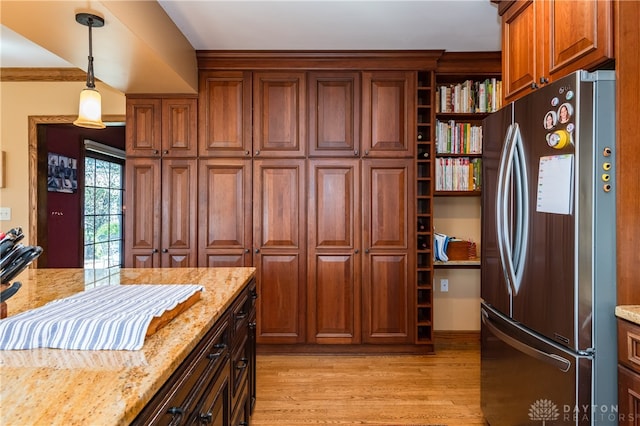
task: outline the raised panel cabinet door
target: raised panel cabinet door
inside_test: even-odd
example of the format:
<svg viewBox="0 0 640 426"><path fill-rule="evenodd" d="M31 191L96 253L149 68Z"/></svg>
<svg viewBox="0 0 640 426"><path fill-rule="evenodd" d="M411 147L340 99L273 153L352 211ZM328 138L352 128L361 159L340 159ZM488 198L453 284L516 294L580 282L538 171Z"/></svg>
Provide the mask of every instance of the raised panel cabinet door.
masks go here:
<svg viewBox="0 0 640 426"><path fill-rule="evenodd" d="M130 158L126 160L125 223L125 267L160 267L160 253L159 255L161 225L160 221L161 207L161 165L159 159L145 158Z"/></svg>
<svg viewBox="0 0 640 426"><path fill-rule="evenodd" d="M162 112L162 155L174 157L195 157L197 154L197 99L193 98L166 98L161 100Z"/></svg>
<svg viewBox="0 0 640 426"><path fill-rule="evenodd" d="M126 102L126 128L125 132L126 140L126 150L127 156L160 156L162 145L162 130L161 125L162 115L161 100L156 98L133 98L127 97Z"/></svg>
<svg viewBox="0 0 640 426"><path fill-rule="evenodd" d="M255 72L253 80L253 109L253 157L304 157L306 152L306 127L305 123L306 107L306 77L304 72Z"/></svg>
<svg viewBox="0 0 640 426"><path fill-rule="evenodd" d="M415 72L380 71L376 72L363 72L362 77L362 143L363 157L383 157L406 158L413 157L415 151L414 142L416 138L415 134L416 112L416 81L417 77Z"/></svg>
<svg viewBox="0 0 640 426"><path fill-rule="evenodd" d="M307 281L308 293L307 314L308 343L352 344L359 343L361 334L360 253L361 236L360 171L360 159L351 159L319 160L309 160L308 235L309 268Z"/></svg>
<svg viewBox="0 0 640 426"><path fill-rule="evenodd" d="M544 64L545 41L540 26L537 22L542 7L539 2L528 0L519 0L509 8L502 18L502 43L503 61L502 73L504 98L508 101L522 96L533 91L538 83L538 78L543 74Z"/></svg>
<svg viewBox="0 0 640 426"><path fill-rule="evenodd" d="M414 185L411 178L414 174L414 162L410 160L377 159L363 161L363 209L362 296L362 343L412 343L414 339L413 319L415 315L415 278L408 273L415 269L415 229L413 217L414 205L413 201Z"/></svg>
<svg viewBox="0 0 640 426"><path fill-rule="evenodd" d="M305 160L295 159L273 159L269 160L254 160L254 176L253 183L254 259L253 263L257 269L257 339L258 343L299 343L305 341L306 261L306 230L305 207L306 203L305 180Z"/></svg>
<svg viewBox="0 0 640 426"><path fill-rule="evenodd" d="M607 0L572 1L550 0L541 3L547 17L543 31L548 31L546 37L549 41L549 46L547 71L551 81L559 78L579 69L590 69L613 58L613 1Z"/></svg>
<svg viewBox="0 0 640 426"><path fill-rule="evenodd" d="M197 182L197 159L162 159L162 242L161 246L162 266L167 267L178 267L197 266Z"/></svg>
<svg viewBox="0 0 640 426"><path fill-rule="evenodd" d="M198 266L205 267L240 266L251 266L252 258L251 250L252 246L252 175L251 160L237 159L199 159L199 184L198 195L199 199L198 248Z"/></svg>
<svg viewBox="0 0 640 426"><path fill-rule="evenodd" d="M360 156L360 103L361 81L359 72L310 72L308 77L309 103L308 113L309 137L309 156L315 157Z"/></svg>
<svg viewBox="0 0 640 426"><path fill-rule="evenodd" d="M252 94L251 73L239 71L201 71L199 78L199 123L200 127L199 140L199 156L250 157L252 146L251 134L252 116Z"/></svg>

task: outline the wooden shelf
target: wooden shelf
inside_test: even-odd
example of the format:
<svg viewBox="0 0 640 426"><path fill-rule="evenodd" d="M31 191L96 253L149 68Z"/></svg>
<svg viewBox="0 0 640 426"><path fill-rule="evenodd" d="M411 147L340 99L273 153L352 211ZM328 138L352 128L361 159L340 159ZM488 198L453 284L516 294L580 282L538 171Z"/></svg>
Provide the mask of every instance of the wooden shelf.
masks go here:
<svg viewBox="0 0 640 426"><path fill-rule="evenodd" d="M479 258L475 259L463 260L450 261L446 262L438 261L434 261L434 267L443 269L448 268L467 268L471 269L476 268L481 268L481 262Z"/></svg>
<svg viewBox="0 0 640 426"><path fill-rule="evenodd" d="M473 190L475 191L435 191L434 194L436 196L480 196L482 193L482 191L477 191Z"/></svg>

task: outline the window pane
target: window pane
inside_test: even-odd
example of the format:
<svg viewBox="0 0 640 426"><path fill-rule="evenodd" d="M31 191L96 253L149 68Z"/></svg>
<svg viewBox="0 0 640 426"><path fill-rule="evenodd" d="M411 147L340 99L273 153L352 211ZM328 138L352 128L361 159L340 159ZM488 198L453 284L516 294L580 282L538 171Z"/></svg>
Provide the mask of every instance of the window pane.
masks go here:
<svg viewBox="0 0 640 426"><path fill-rule="evenodd" d="M121 173L122 168L120 164L114 163L110 163L110 187L115 188L121 188L121 177L122 171Z"/></svg>
<svg viewBox="0 0 640 426"><path fill-rule="evenodd" d="M95 217L91 216L85 215L84 222L84 241L85 245L92 244L94 243L95 228L94 223Z"/></svg>
<svg viewBox="0 0 640 426"><path fill-rule="evenodd" d="M90 187L94 186L95 184L95 159L87 157L85 160L85 186Z"/></svg>
<svg viewBox="0 0 640 426"><path fill-rule="evenodd" d="M111 215L109 221L110 222L109 229L109 241L119 241L121 238L121 229L120 216L116 215Z"/></svg>
<svg viewBox="0 0 640 426"><path fill-rule="evenodd" d="M95 214L101 215L102 214L109 214L109 196L110 192L109 189L103 188L95 188Z"/></svg>
<svg viewBox="0 0 640 426"><path fill-rule="evenodd" d="M118 189L110 189L109 209L109 213L114 214L122 214L122 202L121 198L122 194L122 191Z"/></svg>
<svg viewBox="0 0 640 426"><path fill-rule="evenodd" d="M96 186L103 188L109 187L110 182L109 173L110 167L108 162L100 160L96 160Z"/></svg>
<svg viewBox="0 0 640 426"><path fill-rule="evenodd" d="M101 216L95 216L95 228L96 226L95 235L95 241L98 242L104 241L108 241L109 237L109 227L108 216L99 215Z"/></svg>
<svg viewBox="0 0 640 426"><path fill-rule="evenodd" d="M95 200L95 191L93 187L86 186L85 189L84 201L85 205L85 215L91 215L95 214L94 208Z"/></svg>

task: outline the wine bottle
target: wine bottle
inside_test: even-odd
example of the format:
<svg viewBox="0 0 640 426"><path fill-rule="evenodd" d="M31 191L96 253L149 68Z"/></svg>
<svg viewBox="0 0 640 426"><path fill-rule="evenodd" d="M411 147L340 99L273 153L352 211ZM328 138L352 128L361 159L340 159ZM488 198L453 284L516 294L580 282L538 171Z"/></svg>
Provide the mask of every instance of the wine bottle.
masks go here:
<svg viewBox="0 0 640 426"><path fill-rule="evenodd" d="M419 237L418 240L418 249L421 250L426 250L429 248L426 237Z"/></svg>
<svg viewBox="0 0 640 426"><path fill-rule="evenodd" d="M426 222L422 220L418 220L417 227L419 232L420 231L427 231L427 229Z"/></svg>

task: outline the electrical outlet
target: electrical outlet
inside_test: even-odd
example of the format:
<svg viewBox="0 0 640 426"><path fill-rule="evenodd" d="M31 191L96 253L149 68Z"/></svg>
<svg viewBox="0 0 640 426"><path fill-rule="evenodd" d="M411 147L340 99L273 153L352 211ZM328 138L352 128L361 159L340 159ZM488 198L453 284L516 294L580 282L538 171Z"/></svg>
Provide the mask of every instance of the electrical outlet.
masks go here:
<svg viewBox="0 0 640 426"><path fill-rule="evenodd" d="M448 292L448 279L441 279L440 282L440 288L441 292Z"/></svg>
<svg viewBox="0 0 640 426"><path fill-rule="evenodd" d="M0 207L0 220L6 221L11 220L11 208L7 207Z"/></svg>

